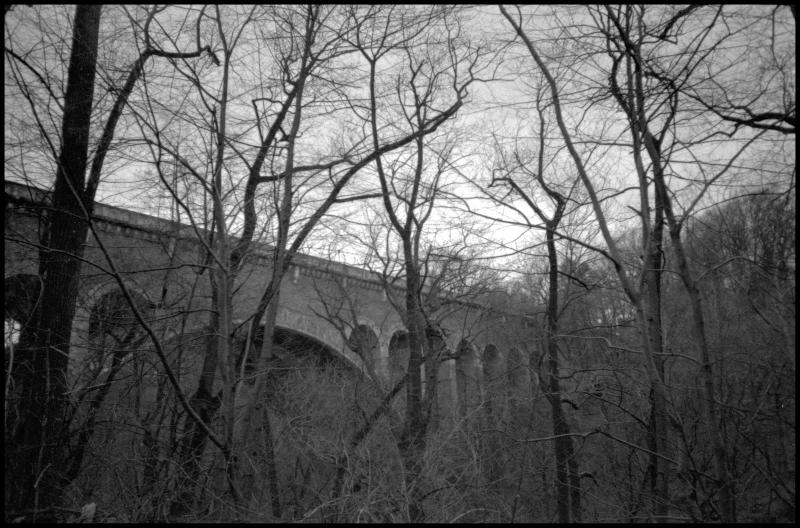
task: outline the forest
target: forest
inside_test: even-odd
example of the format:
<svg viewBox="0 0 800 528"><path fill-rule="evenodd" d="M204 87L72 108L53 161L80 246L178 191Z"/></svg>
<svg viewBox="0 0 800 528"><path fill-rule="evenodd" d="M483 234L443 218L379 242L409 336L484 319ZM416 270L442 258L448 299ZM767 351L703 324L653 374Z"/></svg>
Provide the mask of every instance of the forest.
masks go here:
<svg viewBox="0 0 800 528"><path fill-rule="evenodd" d="M536 523L795 522L795 369L796 17L794 5L76 5L5 5L4 180L49 192L32 231L14 229L7 186L5 230L4 420L5 522L381 522ZM279 324L293 267L305 255L365 270L405 327L389 344L388 364L371 361L379 339L357 325L366 308L347 285L318 296L360 364ZM184 250L164 242L165 260L149 260L133 246L123 258L97 217L101 203L171 221L188 237ZM518 349L448 347L442 313L456 305L521 321ZM436 389L443 366L458 365L458 402L444 421ZM137 278L158 274L157 297L136 290ZM114 288L90 305L85 291L102 282ZM268 260L255 281L252 262ZM243 296L257 300L243 316Z"/></svg>

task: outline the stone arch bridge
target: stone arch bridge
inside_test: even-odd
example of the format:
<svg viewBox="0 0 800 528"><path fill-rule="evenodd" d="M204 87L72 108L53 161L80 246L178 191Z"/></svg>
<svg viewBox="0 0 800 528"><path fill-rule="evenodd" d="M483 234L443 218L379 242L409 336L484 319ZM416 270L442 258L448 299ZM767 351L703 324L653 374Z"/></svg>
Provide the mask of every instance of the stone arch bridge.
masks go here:
<svg viewBox="0 0 800 528"><path fill-rule="evenodd" d="M386 382L403 366L404 328L401 316L388 299L381 277L370 271L304 254L297 254L281 287L278 327L311 339L362 370L368 369ZM204 253L195 229L187 225L98 203L95 208L95 228L131 292L151 309L149 314L166 338L207 323L210 294L203 264ZM530 385L528 359L534 331L534 322L471 303L446 303L434 314L454 359L444 361L438 369L439 396L446 408L457 409L478 401L481 392L491 379L518 386L527 393ZM37 247L43 230L42 218L48 203L48 192L6 180L5 229L6 334L36 296ZM73 327L70 364L73 377L75 367L89 354L94 315L118 285L102 268L108 268L104 256L90 232L82 266L80 292ZM244 320L253 312L270 277L271 255L268 245L255 246L235 281L234 320ZM370 342L366 354L355 342Z"/></svg>

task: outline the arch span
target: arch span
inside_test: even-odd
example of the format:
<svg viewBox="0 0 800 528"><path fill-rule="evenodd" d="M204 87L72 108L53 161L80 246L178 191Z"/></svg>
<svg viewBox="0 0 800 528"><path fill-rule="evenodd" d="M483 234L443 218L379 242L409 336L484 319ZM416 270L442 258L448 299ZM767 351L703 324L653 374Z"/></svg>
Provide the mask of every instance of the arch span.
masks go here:
<svg viewBox="0 0 800 528"><path fill-rule="evenodd" d="M276 325L273 336L273 359L268 361L269 368L273 368L277 365L286 365L298 364L323 366L331 365L361 373L361 367L352 363L330 344L322 341L316 337L300 330L281 325ZM243 357L246 339L246 331L238 331L234 341L234 349L237 373L242 369L242 361L247 361L243 371L245 379L252 383L257 365L258 354L249 353L247 358ZM264 332L264 325L260 325L253 340L254 349L260 353L263 344ZM277 367L279 370L284 367Z"/></svg>
<svg viewBox="0 0 800 528"><path fill-rule="evenodd" d="M339 362L349 368L353 368L357 370L358 366L351 363L329 344L322 341L304 332L291 328L283 326L276 326L273 338L274 344L285 354L298 357L306 357L325 362Z"/></svg>

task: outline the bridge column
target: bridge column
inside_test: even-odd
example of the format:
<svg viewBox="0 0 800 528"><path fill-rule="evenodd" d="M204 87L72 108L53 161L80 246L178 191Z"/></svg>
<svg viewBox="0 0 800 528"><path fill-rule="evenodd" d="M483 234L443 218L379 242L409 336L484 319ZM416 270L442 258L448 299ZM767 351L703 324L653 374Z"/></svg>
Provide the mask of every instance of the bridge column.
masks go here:
<svg viewBox="0 0 800 528"><path fill-rule="evenodd" d="M379 344L376 351L378 355L376 359L376 371L382 382L389 383L391 378L389 358L389 349L392 335L386 335L382 333L379 339Z"/></svg>
<svg viewBox="0 0 800 528"><path fill-rule="evenodd" d="M450 355L448 346L444 336L439 329L429 328L427 335L430 349L438 359L433 366L436 370L436 392L433 411L432 424L435 427L451 425L456 414L457 404L457 395L455 361L451 359L442 360ZM427 381L427 376L423 376L423 380Z"/></svg>
<svg viewBox="0 0 800 528"><path fill-rule="evenodd" d="M456 363L454 359L439 362L437 377L437 413L436 420L442 425L448 426L452 424L457 414L458 403Z"/></svg>
<svg viewBox="0 0 800 528"><path fill-rule="evenodd" d="M481 382L482 374L478 355L473 345L466 339L462 339L457 351L456 370L456 375L459 413L462 418L470 418L481 404L482 397L481 390Z"/></svg>

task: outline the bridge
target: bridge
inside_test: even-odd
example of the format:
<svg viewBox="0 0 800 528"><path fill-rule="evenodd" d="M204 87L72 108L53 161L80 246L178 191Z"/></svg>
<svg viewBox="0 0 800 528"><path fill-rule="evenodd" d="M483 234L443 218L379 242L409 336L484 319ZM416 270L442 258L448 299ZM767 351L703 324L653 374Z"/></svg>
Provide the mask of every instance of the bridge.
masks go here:
<svg viewBox="0 0 800 528"><path fill-rule="evenodd" d="M402 316L394 307L381 276L371 271L304 254L297 254L281 286L277 325L282 334L298 336L315 344L359 370L370 373L385 385L404 370L408 355ZM211 296L203 246L197 237L204 232L188 225L99 203L95 206L95 229L126 285L165 341L201 331L207 323ZM443 302L431 315L442 330L451 359L441 362L437 376L439 405L449 414L476 405L491 381L512 385L528 393L531 381L528 364L534 333L534 321L468 302ZM45 223L41 222L49 200L47 191L6 180L5 241L6 330L21 323L38 294L38 248ZM71 344L69 377L77 381L96 353L99 328L104 321L120 316L118 283L107 273L108 263L92 233L88 233ZM234 320L241 322L251 316L270 277L272 261L271 247L255 243L234 284ZM188 364L199 370L199 352ZM118 341L131 338L123 332L115 337Z"/></svg>

